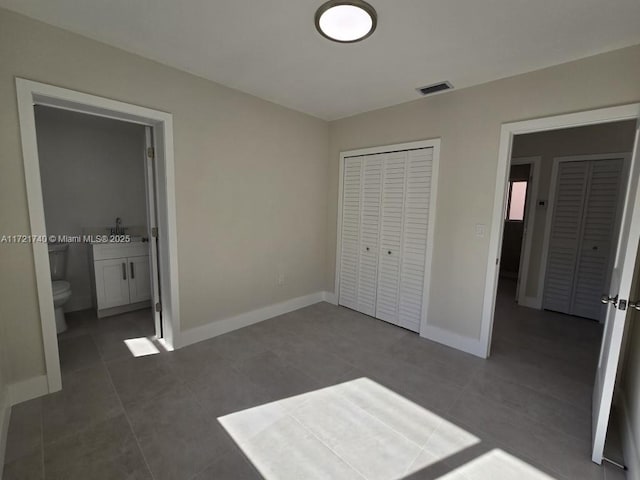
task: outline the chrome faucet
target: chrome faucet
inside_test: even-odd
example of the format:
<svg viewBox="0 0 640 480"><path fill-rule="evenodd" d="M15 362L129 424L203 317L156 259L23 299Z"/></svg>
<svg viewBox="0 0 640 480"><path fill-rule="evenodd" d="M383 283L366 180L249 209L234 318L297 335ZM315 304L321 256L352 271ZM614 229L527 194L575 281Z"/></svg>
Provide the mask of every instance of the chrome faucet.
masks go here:
<svg viewBox="0 0 640 480"><path fill-rule="evenodd" d="M115 223L115 228L113 229L111 229L112 235L119 235L123 234L123 230L121 226L121 218L119 217L117 217Z"/></svg>

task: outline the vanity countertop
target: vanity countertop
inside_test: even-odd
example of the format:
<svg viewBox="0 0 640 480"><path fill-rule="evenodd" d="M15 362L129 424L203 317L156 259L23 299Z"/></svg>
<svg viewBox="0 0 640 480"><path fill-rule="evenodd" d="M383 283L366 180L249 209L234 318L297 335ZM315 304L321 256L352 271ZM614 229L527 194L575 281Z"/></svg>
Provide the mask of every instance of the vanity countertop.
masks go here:
<svg viewBox="0 0 640 480"><path fill-rule="evenodd" d="M149 243L141 241L141 237L139 241L119 242L95 242L91 244L94 261L101 260L139 256L145 256L149 255Z"/></svg>

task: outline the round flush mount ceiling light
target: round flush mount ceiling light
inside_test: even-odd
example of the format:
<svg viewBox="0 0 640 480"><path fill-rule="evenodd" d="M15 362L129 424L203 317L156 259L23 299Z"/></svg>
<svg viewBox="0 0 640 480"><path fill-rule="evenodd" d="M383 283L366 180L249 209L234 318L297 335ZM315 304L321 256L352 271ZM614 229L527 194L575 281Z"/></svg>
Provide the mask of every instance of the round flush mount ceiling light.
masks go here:
<svg viewBox="0 0 640 480"><path fill-rule="evenodd" d="M316 27L320 34L333 41L343 43L351 43L363 40L372 34L376 28L377 22L377 15L375 9L369 4L362 0L329 0L318 9L315 16L315 21Z"/></svg>

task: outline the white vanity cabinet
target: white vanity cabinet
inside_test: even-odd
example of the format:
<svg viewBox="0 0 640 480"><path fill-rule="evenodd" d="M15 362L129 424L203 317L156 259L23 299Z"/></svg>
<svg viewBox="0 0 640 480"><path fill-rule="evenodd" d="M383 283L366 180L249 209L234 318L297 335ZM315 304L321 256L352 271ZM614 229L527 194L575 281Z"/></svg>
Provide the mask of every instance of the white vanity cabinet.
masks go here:
<svg viewBox="0 0 640 480"><path fill-rule="evenodd" d="M102 317L148 307L151 299L151 288L148 243L138 242L120 244L116 243L92 244L92 260L94 275L98 317Z"/></svg>

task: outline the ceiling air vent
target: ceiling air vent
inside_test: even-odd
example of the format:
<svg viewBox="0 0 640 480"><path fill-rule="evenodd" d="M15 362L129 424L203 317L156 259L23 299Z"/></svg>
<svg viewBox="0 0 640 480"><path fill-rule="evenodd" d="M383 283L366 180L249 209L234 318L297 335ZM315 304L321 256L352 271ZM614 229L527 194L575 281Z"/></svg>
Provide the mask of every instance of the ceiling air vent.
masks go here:
<svg viewBox="0 0 640 480"><path fill-rule="evenodd" d="M453 88L453 85L448 81L444 81L446 82L442 82L422 87L416 89L420 94L424 95L428 95L448 90Z"/></svg>

